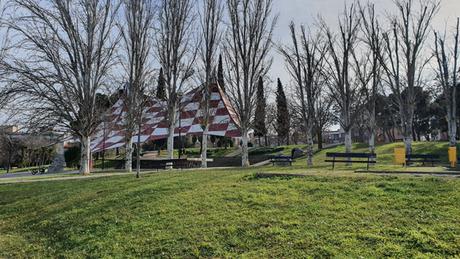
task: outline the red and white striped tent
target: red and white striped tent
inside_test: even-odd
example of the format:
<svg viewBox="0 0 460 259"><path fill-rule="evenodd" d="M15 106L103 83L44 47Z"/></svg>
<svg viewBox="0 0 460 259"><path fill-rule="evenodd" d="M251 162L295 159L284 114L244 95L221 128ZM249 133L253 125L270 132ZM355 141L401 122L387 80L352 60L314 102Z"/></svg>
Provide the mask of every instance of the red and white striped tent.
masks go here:
<svg viewBox="0 0 460 259"><path fill-rule="evenodd" d="M241 137L238 121L236 114L227 97L220 87L216 84L212 84L209 88L211 92L210 105L210 118L209 135L232 137ZM125 146L125 134L124 123L125 109L123 105L123 100L121 97L108 111L107 119L105 123L101 123L92 139L91 148L92 152L98 152L106 150ZM179 107L180 113L175 124L175 136L179 136L179 132L182 136L189 135L202 135L203 131L202 127L203 117L202 107L204 86L192 90L182 96ZM152 98L149 103L145 108L143 114L143 120L140 139L142 143L153 140L164 139L168 137L168 125L166 120L167 110L165 102ZM137 141L137 133L134 137L133 141Z"/></svg>

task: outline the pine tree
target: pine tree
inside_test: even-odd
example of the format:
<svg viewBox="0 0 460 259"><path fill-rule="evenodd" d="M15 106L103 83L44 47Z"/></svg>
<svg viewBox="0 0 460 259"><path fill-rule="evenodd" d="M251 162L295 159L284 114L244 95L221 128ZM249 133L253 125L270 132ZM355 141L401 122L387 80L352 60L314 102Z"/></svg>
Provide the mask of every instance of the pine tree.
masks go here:
<svg viewBox="0 0 460 259"><path fill-rule="evenodd" d="M287 100L284 92L282 84L280 79L278 77L277 94L276 98L277 112L277 127L276 127L278 138L279 145L281 144L281 140L286 140L286 144L289 145L289 134L290 124L289 113L287 104Z"/></svg>
<svg viewBox="0 0 460 259"><path fill-rule="evenodd" d="M257 89L257 104L255 112L256 116L255 117L254 124L255 136L257 136L259 140L259 145L261 145L260 137L267 135L267 129L265 123L266 113L265 109L266 105L266 100L264 94L264 88L263 81L262 77L259 77L259 79Z"/></svg>
<svg viewBox="0 0 460 259"><path fill-rule="evenodd" d="M163 75L163 70L161 67L158 79L157 91L156 96L159 100L166 100L165 82L164 73Z"/></svg>
<svg viewBox="0 0 460 259"><path fill-rule="evenodd" d="M224 77L223 70L222 57L223 56L219 55L218 66L217 75L217 79L218 83L224 92L225 92Z"/></svg>

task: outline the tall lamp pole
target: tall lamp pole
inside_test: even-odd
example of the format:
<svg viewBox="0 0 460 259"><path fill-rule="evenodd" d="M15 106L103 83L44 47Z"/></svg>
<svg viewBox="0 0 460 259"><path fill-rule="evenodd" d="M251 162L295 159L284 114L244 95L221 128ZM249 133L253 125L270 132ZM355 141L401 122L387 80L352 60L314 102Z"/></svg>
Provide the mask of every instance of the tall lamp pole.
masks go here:
<svg viewBox="0 0 460 259"><path fill-rule="evenodd" d="M103 141L102 146L103 144L102 151L102 170L106 169L105 168L105 150L106 134L106 117L104 114L103 121Z"/></svg>

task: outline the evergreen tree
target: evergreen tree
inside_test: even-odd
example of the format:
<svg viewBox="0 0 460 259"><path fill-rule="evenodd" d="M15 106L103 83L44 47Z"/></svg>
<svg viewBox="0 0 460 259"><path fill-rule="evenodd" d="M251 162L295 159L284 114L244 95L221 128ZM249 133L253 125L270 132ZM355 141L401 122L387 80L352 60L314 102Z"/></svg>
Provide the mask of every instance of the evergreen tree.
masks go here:
<svg viewBox="0 0 460 259"><path fill-rule="evenodd" d="M223 70L222 57L223 56L219 55L218 66L217 75L217 79L218 83L224 92L225 92L224 77Z"/></svg>
<svg viewBox="0 0 460 259"><path fill-rule="evenodd" d="M264 88L263 81L262 77L259 77L259 79L257 89L257 104L255 112L256 116L255 117L254 124L255 136L257 136L259 140L259 145L261 145L261 143L260 138L266 135L267 133L267 129L265 123L266 113L265 109L266 105L266 100L264 94Z"/></svg>
<svg viewBox="0 0 460 259"><path fill-rule="evenodd" d="M281 140L286 140L286 144L289 145L289 135L290 123L289 114L286 96L285 95L282 84L280 79L278 77L277 94L276 98L277 112L277 125L276 130L277 132L279 145L281 144Z"/></svg>
<svg viewBox="0 0 460 259"><path fill-rule="evenodd" d="M166 100L165 82L164 73L163 75L163 70L161 67L160 72L160 74L159 74L157 90L156 97L160 100Z"/></svg>

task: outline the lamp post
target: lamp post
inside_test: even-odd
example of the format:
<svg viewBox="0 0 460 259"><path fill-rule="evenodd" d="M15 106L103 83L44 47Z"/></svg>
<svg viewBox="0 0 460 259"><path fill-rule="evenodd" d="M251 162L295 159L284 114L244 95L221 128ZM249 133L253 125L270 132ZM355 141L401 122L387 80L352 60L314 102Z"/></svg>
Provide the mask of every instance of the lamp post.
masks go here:
<svg viewBox="0 0 460 259"><path fill-rule="evenodd" d="M105 149L106 133L106 117L104 114L103 121L103 141L102 146L103 144L102 151L102 171L104 171L105 167Z"/></svg>
<svg viewBox="0 0 460 259"><path fill-rule="evenodd" d="M177 95L178 106L178 110L179 116L178 114L179 126L179 151L178 156L179 160L181 158L182 148L181 130L181 99L183 95L183 93L179 91L176 95Z"/></svg>

